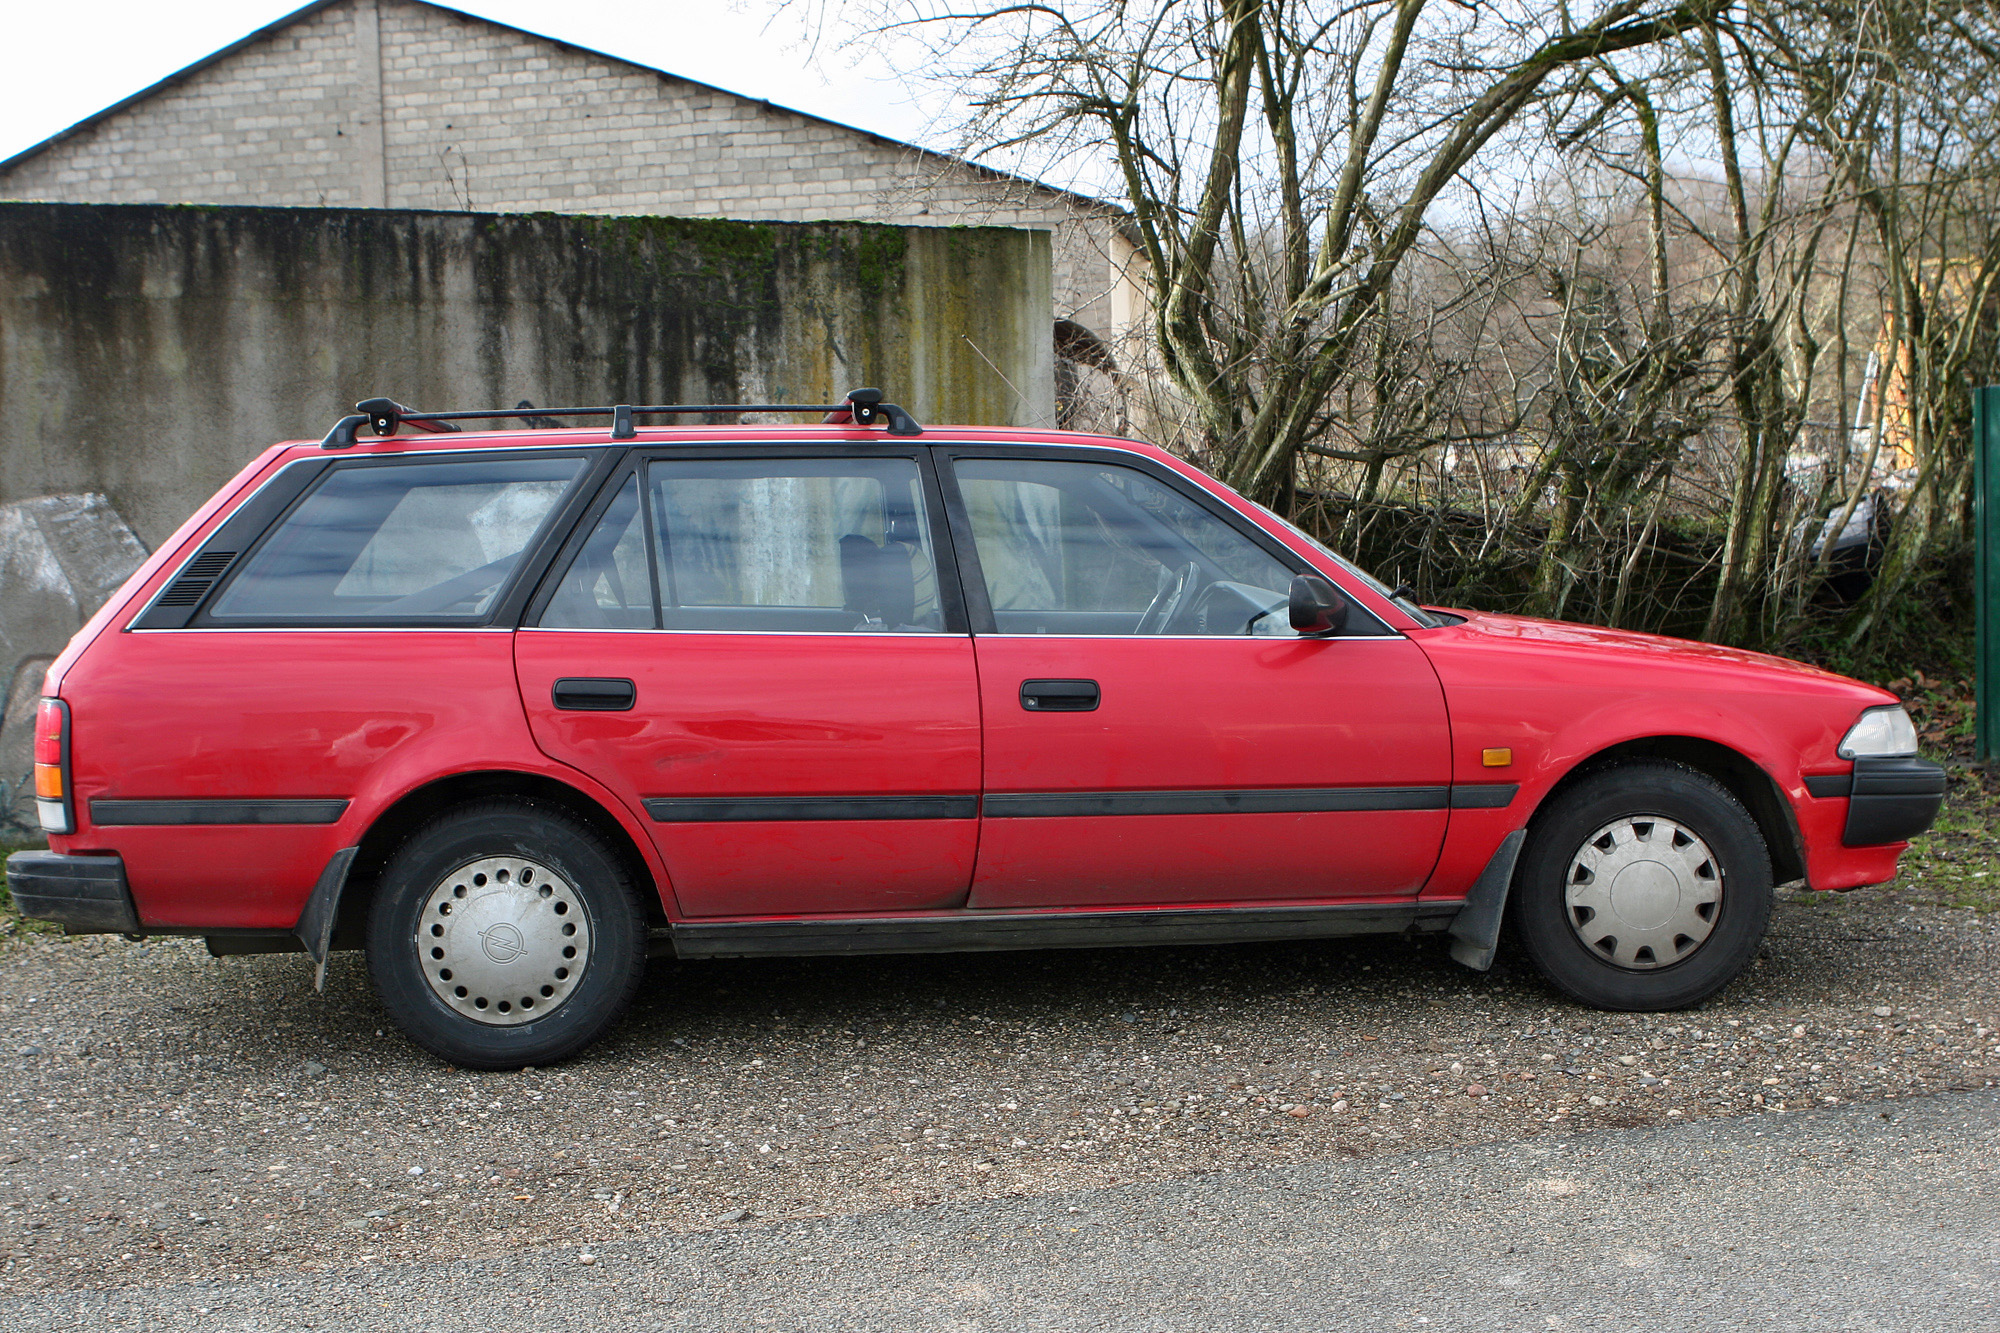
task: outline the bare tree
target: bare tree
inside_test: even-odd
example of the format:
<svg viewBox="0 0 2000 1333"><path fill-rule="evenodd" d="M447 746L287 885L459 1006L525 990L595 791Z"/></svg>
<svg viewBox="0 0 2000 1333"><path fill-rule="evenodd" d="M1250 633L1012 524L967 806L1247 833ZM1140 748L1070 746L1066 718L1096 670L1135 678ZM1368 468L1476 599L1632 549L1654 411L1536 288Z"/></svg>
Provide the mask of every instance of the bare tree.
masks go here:
<svg viewBox="0 0 2000 1333"><path fill-rule="evenodd" d="M1378 341L1391 279L1425 234L1426 219L1482 151L1572 73L1610 54L1660 42L1705 23L1726 0L1612 0L1580 20L1563 8L1466 6L1418 0L1219 0L951 5L948 0L908 0L881 13L881 23L926 42L933 72L972 92L976 106L966 143L988 153L1027 143L1107 153L1114 164L1150 274L1152 334L1163 368L1200 432L1193 449L1226 480L1263 501L1289 504L1300 453L1341 431L1329 404Z"/></svg>
<svg viewBox="0 0 2000 1333"><path fill-rule="evenodd" d="M1964 542L1970 531L1972 456L1969 411L1971 389L1995 372L1994 307L2000 276L2000 150L1991 130L2000 109L2000 16L1989 5L1948 0L1886 0L1858 11L1800 4L1783 24L1767 21L1754 30L1774 69L1805 110L1805 123L1872 227L1884 274L1883 400L1911 465L1902 513L1881 574L1846 626L1846 643L1855 648L1877 630L1935 551Z"/></svg>

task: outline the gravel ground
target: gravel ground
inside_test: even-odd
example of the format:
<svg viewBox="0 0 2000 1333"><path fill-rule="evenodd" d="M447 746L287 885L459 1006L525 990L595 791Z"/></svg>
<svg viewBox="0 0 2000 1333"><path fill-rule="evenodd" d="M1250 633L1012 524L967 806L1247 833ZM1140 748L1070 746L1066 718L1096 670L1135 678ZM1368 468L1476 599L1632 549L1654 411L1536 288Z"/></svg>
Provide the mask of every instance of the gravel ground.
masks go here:
<svg viewBox="0 0 2000 1333"><path fill-rule="evenodd" d="M1600 1014L1559 1001L1519 964L1480 976L1451 965L1437 940L948 957L656 964L635 1012L614 1036L564 1068L487 1075L445 1068L385 1029L357 955L338 955L322 997L299 956L210 960L196 943L20 935L0 943L0 1290L6 1296L487 1257L559 1243L605 1246L684 1232L1176 1180L1216 1171L1431 1152L1462 1145L1837 1105L2000 1084L2000 919L1870 891L1839 897L1783 893L1763 960L1723 997L1690 1014Z"/></svg>
<svg viewBox="0 0 2000 1333"><path fill-rule="evenodd" d="M476 1258L359 1264L328 1271L85 1292L0 1293L0 1329L476 1331L785 1329L961 1333L1057 1330L1383 1330L1703 1330L1761 1327L1906 1333L1989 1333L2000 1321L2000 1094L1985 1090L1789 1113L1530 1139L1412 1155L1214 1172L1181 1180L622 1240L594 1248L547 1246Z"/></svg>

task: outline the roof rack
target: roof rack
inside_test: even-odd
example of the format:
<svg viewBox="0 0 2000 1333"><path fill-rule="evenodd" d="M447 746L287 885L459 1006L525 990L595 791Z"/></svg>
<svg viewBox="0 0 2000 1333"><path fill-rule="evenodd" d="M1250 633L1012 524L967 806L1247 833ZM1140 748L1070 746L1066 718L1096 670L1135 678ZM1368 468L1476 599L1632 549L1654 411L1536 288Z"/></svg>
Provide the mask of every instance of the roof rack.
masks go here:
<svg viewBox="0 0 2000 1333"><path fill-rule="evenodd" d="M344 449L357 445L359 428L367 426L378 436L393 436L404 425L429 433L457 432L459 420L595 416L612 418L612 440L634 439L636 416L757 412L784 413L822 413L824 424L874 425L878 419L887 419L887 433L894 436L920 436L924 429L902 408L884 401L881 389L863 388L849 392L841 403L830 405L625 405L572 408L536 408L526 402L514 409L442 412L421 412L387 398L370 398L355 404L354 414L343 416L321 441L322 449Z"/></svg>

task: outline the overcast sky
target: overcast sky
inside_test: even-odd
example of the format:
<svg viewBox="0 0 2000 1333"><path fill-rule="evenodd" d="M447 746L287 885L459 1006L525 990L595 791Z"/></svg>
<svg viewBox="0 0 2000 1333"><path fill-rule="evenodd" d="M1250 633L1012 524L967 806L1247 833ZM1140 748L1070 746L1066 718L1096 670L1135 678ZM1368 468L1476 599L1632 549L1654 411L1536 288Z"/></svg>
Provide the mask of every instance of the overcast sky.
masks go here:
<svg viewBox="0 0 2000 1333"><path fill-rule="evenodd" d="M907 141L947 147L905 90L882 74L856 68L852 52L807 50L796 19L769 21L765 0L463 0L450 7ZM301 0L69 0L68 4L5 0L4 21L7 74L0 82L0 160L12 155L300 7Z"/></svg>

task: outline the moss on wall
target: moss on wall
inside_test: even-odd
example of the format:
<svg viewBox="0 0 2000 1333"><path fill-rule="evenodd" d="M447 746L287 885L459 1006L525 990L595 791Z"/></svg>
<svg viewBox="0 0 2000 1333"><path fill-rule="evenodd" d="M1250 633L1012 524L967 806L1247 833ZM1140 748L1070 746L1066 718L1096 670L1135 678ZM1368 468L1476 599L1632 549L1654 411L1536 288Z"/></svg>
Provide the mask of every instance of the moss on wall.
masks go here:
<svg viewBox="0 0 2000 1333"><path fill-rule="evenodd" d="M317 437L353 401L378 394L432 407L678 402L832 401L859 384L877 385L923 420L1005 425L1052 422L1049 236L1000 228L902 228L850 223L751 223L675 218L0 203L0 501L53 492L105 491L149 543L156 543L261 446L282 438Z"/></svg>

